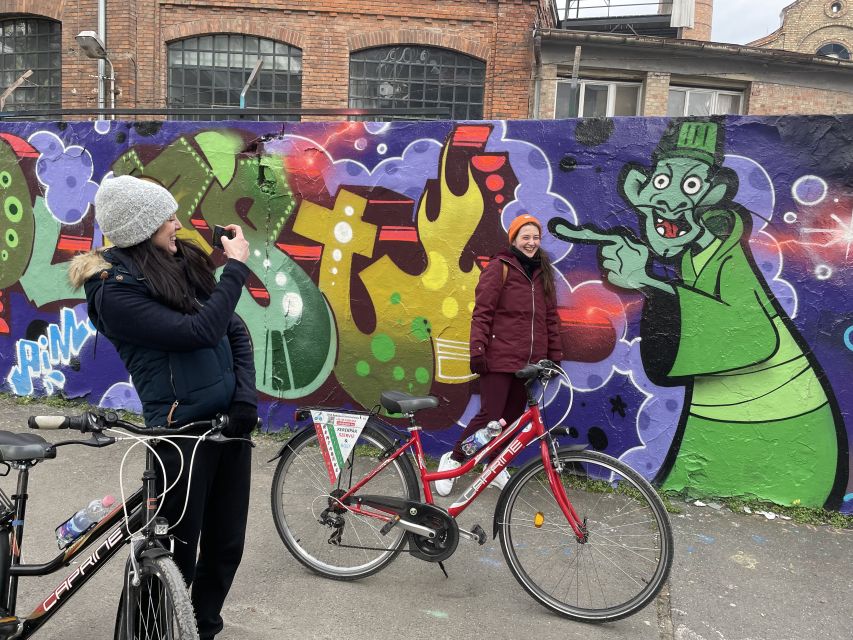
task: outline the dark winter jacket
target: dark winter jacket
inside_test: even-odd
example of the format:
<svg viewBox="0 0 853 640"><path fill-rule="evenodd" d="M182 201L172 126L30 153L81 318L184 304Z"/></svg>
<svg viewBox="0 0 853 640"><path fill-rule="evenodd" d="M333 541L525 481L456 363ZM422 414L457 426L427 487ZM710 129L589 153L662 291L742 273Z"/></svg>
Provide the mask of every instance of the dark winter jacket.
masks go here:
<svg viewBox="0 0 853 640"><path fill-rule="evenodd" d="M129 373L142 403L145 423L150 426L163 426L214 417L218 413L227 413L233 401L257 405L253 352L246 326L233 314L249 269L236 259L228 261L214 290L195 314L186 314L167 306L155 299L138 268L122 250L112 248L105 251L95 251L75 258L69 271L72 283L85 288L89 316L96 328L114 344Z"/></svg>
<svg viewBox="0 0 853 640"><path fill-rule="evenodd" d="M555 301L546 299L541 268L536 268L529 278L517 258L508 250L503 250L494 256L482 273L475 291L475 306L472 317L470 340L470 357L485 355L488 370L492 372L515 372L529 363L546 358L559 362L563 357L559 332L559 323Z"/></svg>

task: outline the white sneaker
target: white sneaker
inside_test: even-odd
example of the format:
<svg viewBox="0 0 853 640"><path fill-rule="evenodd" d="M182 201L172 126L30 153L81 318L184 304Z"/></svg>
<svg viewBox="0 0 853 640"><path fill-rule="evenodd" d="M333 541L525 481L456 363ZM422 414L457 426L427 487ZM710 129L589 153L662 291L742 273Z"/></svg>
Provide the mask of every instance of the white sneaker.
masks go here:
<svg viewBox="0 0 853 640"><path fill-rule="evenodd" d="M446 452L440 459L438 470L440 472L456 469L460 467L461 463L451 458L452 452ZM449 478L447 479L439 480L434 483L435 491L442 496L446 496L450 494L455 480L455 478Z"/></svg>
<svg viewBox="0 0 853 640"><path fill-rule="evenodd" d="M492 481L489 486L493 487L499 490L502 490L510 480L510 476L506 469L505 469L496 476Z"/></svg>

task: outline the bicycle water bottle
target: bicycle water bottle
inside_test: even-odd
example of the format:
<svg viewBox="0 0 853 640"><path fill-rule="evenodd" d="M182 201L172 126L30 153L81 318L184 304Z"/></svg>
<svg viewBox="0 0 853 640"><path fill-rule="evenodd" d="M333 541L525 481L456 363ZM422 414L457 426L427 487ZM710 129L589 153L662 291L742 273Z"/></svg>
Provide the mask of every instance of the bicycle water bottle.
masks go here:
<svg viewBox="0 0 853 640"><path fill-rule="evenodd" d="M497 421L491 421L484 427L480 429L464 440L461 446L463 453L467 456L471 456L487 444L492 439L499 435L506 424L505 420L501 419Z"/></svg>
<svg viewBox="0 0 853 640"><path fill-rule="evenodd" d="M101 499L93 500L85 508L80 510L65 522L56 528L57 543L60 549L63 549L108 514L115 503L115 497L108 495Z"/></svg>

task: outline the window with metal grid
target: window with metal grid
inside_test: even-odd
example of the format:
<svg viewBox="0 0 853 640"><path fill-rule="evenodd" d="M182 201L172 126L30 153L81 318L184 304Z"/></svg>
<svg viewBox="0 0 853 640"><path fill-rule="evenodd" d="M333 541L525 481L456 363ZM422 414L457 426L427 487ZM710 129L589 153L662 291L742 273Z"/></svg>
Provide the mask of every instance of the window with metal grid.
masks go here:
<svg viewBox="0 0 853 640"><path fill-rule="evenodd" d="M301 104L302 74L302 53L300 49L269 39L237 34L214 34L174 41L168 44L168 104L170 108L193 107L200 108L239 107L241 93L259 58L264 61L245 97L245 108L299 108ZM300 116L258 116L260 120L298 120ZM202 116L181 116L180 119L198 119ZM231 116L212 119L225 119Z"/></svg>
<svg viewBox="0 0 853 640"><path fill-rule="evenodd" d="M817 55L829 57L844 60L850 60L850 52L844 45L837 43L829 43L820 47L817 51Z"/></svg>
<svg viewBox="0 0 853 640"><path fill-rule="evenodd" d="M41 18L18 17L0 21L0 92L4 91L29 69L33 72L6 100L5 110L55 109L61 108L61 82L62 78L61 41L61 23Z"/></svg>
<svg viewBox="0 0 853 640"><path fill-rule="evenodd" d="M409 45L373 48L351 53L350 61L349 108L397 109L418 108L447 108L451 120L482 119L485 81L485 62L455 51L431 47ZM407 115L394 117L410 119Z"/></svg>

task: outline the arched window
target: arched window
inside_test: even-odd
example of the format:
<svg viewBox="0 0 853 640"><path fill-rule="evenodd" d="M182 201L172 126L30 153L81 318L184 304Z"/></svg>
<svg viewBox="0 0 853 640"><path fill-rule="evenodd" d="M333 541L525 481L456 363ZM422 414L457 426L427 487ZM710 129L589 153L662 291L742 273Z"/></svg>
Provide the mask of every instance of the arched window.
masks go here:
<svg viewBox="0 0 853 640"><path fill-rule="evenodd" d="M439 107L447 107L451 119L482 119L485 76L485 63L468 55L445 49L415 45L403 45L368 49L352 53L350 59L349 107L354 108L392 108L397 109Z"/></svg>
<svg viewBox="0 0 853 640"><path fill-rule="evenodd" d="M0 93L10 86L28 70L32 70L32 74L18 86L5 102L5 110L20 110L61 108L61 23L52 20L32 17L17 17L0 21Z"/></svg>
<svg viewBox="0 0 853 640"><path fill-rule="evenodd" d="M188 38L168 44L168 103L171 108L190 107L240 107L240 94L259 58L264 62L245 97L246 108L297 108L301 107L302 54L300 49L273 40L251 36L232 34L217 34ZM261 116L263 120L284 119L299 119L299 116ZM187 116L186 119L200 119L200 116Z"/></svg>
<svg viewBox="0 0 853 640"><path fill-rule="evenodd" d="M817 52L817 55L846 60L850 60L850 53L847 48L840 44L836 43L829 43L820 47Z"/></svg>

